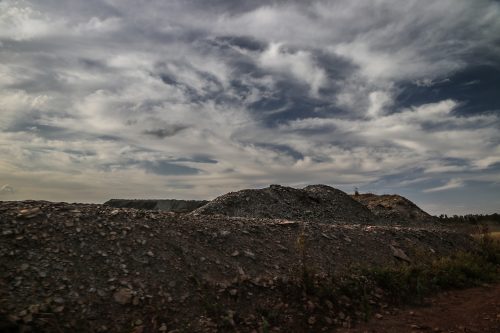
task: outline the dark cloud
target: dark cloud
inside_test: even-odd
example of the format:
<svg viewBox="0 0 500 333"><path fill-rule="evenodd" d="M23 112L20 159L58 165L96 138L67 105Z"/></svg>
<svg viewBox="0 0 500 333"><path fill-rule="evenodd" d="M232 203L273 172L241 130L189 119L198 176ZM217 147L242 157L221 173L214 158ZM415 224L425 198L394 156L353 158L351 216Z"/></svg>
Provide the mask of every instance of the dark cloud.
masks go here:
<svg viewBox="0 0 500 333"><path fill-rule="evenodd" d="M173 163L169 161L157 160L155 161L144 161L139 163L139 166L147 172L159 175L171 176L190 175L196 175L202 172L198 169Z"/></svg>
<svg viewBox="0 0 500 333"><path fill-rule="evenodd" d="M173 136L182 131L188 128L190 126L180 125L171 125L171 126L155 129L147 130L143 132L144 134L162 139Z"/></svg>
<svg viewBox="0 0 500 333"><path fill-rule="evenodd" d="M228 49L226 48L236 47L240 48L244 50L256 52L263 52L268 45L266 42L260 41L251 37L247 36L233 36L230 35L226 36L219 36L214 39L214 45L222 49Z"/></svg>
<svg viewBox="0 0 500 333"><path fill-rule="evenodd" d="M280 155L284 155L289 156L296 160L304 159L304 155L291 147L290 147L286 145L275 144L265 143L254 143L255 146L261 148L270 150L274 151L278 153L278 157Z"/></svg>
<svg viewBox="0 0 500 333"><path fill-rule="evenodd" d="M197 154L193 156L188 158L187 157L174 159L177 162L185 162L202 163L215 164L219 162L207 155L201 154Z"/></svg>

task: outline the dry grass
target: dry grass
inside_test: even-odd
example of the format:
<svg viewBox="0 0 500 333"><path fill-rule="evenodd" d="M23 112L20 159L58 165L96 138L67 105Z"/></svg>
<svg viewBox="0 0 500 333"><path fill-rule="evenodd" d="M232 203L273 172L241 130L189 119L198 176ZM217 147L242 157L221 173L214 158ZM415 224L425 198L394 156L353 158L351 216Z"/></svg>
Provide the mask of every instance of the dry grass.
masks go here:
<svg viewBox="0 0 500 333"><path fill-rule="evenodd" d="M498 232L493 232L489 233L489 237L491 237L493 239L500 241L500 231L496 231Z"/></svg>

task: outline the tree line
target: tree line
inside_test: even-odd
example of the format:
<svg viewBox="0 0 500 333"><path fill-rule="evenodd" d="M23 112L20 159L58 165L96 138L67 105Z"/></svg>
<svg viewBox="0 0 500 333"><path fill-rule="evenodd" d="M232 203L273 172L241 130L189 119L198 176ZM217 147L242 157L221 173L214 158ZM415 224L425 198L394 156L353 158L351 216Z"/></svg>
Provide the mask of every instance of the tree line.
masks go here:
<svg viewBox="0 0 500 333"><path fill-rule="evenodd" d="M449 216L445 214L442 214L437 217L444 222L454 222L471 223L475 224L479 223L492 222L500 223L500 213L494 213L492 214L473 214L459 215L455 215Z"/></svg>

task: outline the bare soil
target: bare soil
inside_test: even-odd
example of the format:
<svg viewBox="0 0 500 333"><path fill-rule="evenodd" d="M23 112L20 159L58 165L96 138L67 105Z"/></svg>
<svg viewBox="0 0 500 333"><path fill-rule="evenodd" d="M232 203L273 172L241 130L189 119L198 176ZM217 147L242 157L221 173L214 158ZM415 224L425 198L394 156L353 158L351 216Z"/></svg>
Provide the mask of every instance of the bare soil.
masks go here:
<svg viewBox="0 0 500 333"><path fill-rule="evenodd" d="M478 333L500 333L500 284L491 286L455 291L445 292L426 300L426 305L421 307L411 307L400 310L392 310L375 317L369 322L350 329L339 329L337 333L405 333L432 332L455 333L463 332Z"/></svg>

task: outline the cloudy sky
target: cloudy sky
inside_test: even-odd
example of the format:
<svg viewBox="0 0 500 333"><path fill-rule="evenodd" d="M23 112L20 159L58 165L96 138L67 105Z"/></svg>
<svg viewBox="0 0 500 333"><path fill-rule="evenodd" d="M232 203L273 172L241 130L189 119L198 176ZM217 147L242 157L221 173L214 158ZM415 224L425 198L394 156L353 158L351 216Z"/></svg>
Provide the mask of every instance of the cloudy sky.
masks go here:
<svg viewBox="0 0 500 333"><path fill-rule="evenodd" d="M356 185L362 192L399 193L409 197L431 213L500 212L500 2L491 0L333 0L329 1L139 0L58 0L26 1L0 0L0 200L39 199L62 201L102 202L110 198L210 198L236 189L264 187L272 183L297 186L322 182L350 192Z"/></svg>

